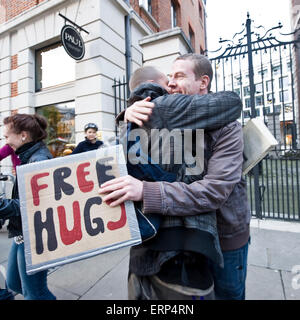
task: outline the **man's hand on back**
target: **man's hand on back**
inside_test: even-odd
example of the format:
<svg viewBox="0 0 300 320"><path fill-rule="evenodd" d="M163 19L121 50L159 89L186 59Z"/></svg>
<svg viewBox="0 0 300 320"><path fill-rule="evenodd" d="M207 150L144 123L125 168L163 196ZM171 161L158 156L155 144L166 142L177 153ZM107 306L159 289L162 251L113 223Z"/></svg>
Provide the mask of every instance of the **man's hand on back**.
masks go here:
<svg viewBox="0 0 300 320"><path fill-rule="evenodd" d="M148 97L143 100L139 101L137 101L127 108L125 112L124 119L125 122L131 122L136 124L141 127L142 125L143 127L143 123L148 121L151 114L152 114L152 110L154 106L154 103L150 102L151 99L152 98Z"/></svg>

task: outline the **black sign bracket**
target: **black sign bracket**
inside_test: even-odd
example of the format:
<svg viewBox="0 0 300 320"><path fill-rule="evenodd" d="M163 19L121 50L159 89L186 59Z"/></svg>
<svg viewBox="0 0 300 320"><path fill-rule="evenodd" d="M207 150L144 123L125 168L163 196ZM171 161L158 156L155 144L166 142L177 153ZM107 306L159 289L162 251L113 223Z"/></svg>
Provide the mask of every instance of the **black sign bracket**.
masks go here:
<svg viewBox="0 0 300 320"><path fill-rule="evenodd" d="M85 29L78 25L74 22L69 19L60 13L59 12L59 16L60 16L65 19L65 24L66 22L66 21L72 24L81 31L83 31L88 34L89 34L89 32L85 30Z"/></svg>

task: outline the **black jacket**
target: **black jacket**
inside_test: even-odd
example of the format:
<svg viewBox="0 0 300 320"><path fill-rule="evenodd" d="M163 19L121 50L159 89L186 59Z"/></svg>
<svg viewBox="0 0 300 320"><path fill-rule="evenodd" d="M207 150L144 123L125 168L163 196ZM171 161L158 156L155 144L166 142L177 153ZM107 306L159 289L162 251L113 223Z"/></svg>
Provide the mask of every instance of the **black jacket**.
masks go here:
<svg viewBox="0 0 300 320"><path fill-rule="evenodd" d="M98 140L97 139L95 143L93 143L87 139L83 140L85 141L81 141L73 151L72 154L76 154L93 150L98 149L103 143L102 141Z"/></svg>
<svg viewBox="0 0 300 320"><path fill-rule="evenodd" d="M9 238L16 236L22 235L22 225L20 207L18 188L18 183L16 179L12 192L12 199L0 199L0 219L9 219L8 229L9 233ZM21 161L21 165L44 160L51 159L52 156L45 144L42 142L38 142L34 143L32 142L24 145L15 151L19 157Z"/></svg>

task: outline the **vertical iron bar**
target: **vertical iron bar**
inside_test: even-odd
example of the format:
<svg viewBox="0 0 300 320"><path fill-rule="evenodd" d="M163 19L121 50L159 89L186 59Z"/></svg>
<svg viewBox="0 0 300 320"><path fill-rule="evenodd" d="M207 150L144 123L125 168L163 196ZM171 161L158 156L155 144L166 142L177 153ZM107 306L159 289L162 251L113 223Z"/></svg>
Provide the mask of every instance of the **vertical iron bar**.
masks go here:
<svg viewBox="0 0 300 320"><path fill-rule="evenodd" d="M268 158L264 158L266 159L264 160L266 164L266 183L267 187L266 188L267 200L268 214L268 218L270 215L270 200L269 183L269 160Z"/></svg>
<svg viewBox="0 0 300 320"><path fill-rule="evenodd" d="M293 166L294 160L292 159L290 160L291 166L291 175L292 191L292 199L293 215L293 220L295 220L295 202L294 185L294 164Z"/></svg>
<svg viewBox="0 0 300 320"><path fill-rule="evenodd" d="M272 208L273 216L274 218L275 208L275 203L274 190L274 186L273 171L273 162L274 162L272 158L271 160L271 176L272 180L271 178L272 192Z"/></svg>
<svg viewBox="0 0 300 320"><path fill-rule="evenodd" d="M251 33L252 35L251 28L251 20L248 12L246 22L247 36L248 58L249 77L250 91L251 116L251 118L255 118L256 117L256 113L254 101L255 93L254 81L253 60L252 46ZM260 200L259 177L259 168L257 164L252 170L253 170L254 176L254 181L255 201L255 205L256 217L260 219L262 218L261 204Z"/></svg>
<svg viewBox="0 0 300 320"><path fill-rule="evenodd" d="M265 93L264 86L265 88L264 79L264 74L262 58L262 52L260 49L260 53L261 67L261 83L262 89L263 105L263 110L264 122L266 125L266 120L265 116L266 118L265 109Z"/></svg>
<svg viewBox="0 0 300 320"><path fill-rule="evenodd" d="M123 99L124 97L123 104L121 112L122 111L126 109L126 105L128 90L125 89L128 89L127 82L125 80L125 76L123 76Z"/></svg>
<svg viewBox="0 0 300 320"><path fill-rule="evenodd" d="M126 82L127 94L128 97L130 92L129 87L129 81L131 74L131 68L132 70L131 64L132 48L131 50L132 45L131 34L131 30L130 15L126 15L125 18L125 50L126 70L126 78L127 84ZM122 82L125 83L125 81Z"/></svg>
<svg viewBox="0 0 300 320"><path fill-rule="evenodd" d="M295 118L295 99L294 84L293 65L292 61L291 44L289 46L289 53L290 71L291 81L292 99L292 110L293 114L292 135L292 147L293 149L297 149L297 130Z"/></svg>
<svg viewBox="0 0 300 320"><path fill-rule="evenodd" d="M251 216L253 212L254 211L253 208L253 199L252 184L252 178L249 174L248 176L249 182L249 188L250 198L250 202ZM256 217L256 213L255 211L255 215Z"/></svg>
<svg viewBox="0 0 300 320"><path fill-rule="evenodd" d="M281 199L283 215L283 219L285 219L285 208L284 193L283 172L283 159L279 159L278 161L280 161L280 168L281 178L280 176L281 182L281 189L282 195Z"/></svg>
<svg viewBox="0 0 300 320"><path fill-rule="evenodd" d="M299 164L299 159L296 159L296 172L297 188L297 193L298 209L298 219L300 222L300 195L299 180L299 167L298 162Z"/></svg>
<svg viewBox="0 0 300 320"><path fill-rule="evenodd" d="M224 59L222 59L222 63L223 75L223 90L225 91L226 90L225 83L226 83L225 72Z"/></svg>
<svg viewBox="0 0 300 320"><path fill-rule="evenodd" d="M117 115L117 97L116 84L116 80L114 77L114 86L113 84L114 92L114 100L115 114L115 118ZM117 125L115 122L115 134L117 138Z"/></svg>
<svg viewBox="0 0 300 320"><path fill-rule="evenodd" d="M118 113L122 112L121 111L121 98L122 100L121 95L121 80L119 77L118 87L119 91L118 89L119 93L118 99L119 101L119 106Z"/></svg>
<svg viewBox="0 0 300 320"><path fill-rule="evenodd" d="M291 161L286 158L285 161L286 168L285 172L286 176L286 184L285 188L287 197L287 207L288 219L290 219L290 209L289 192L289 172L288 167L290 162Z"/></svg>
<svg viewBox="0 0 300 320"><path fill-rule="evenodd" d="M217 93L218 91L218 84L217 80L218 76L217 73L217 60L215 60L215 83L216 89L215 89Z"/></svg>
<svg viewBox="0 0 300 320"><path fill-rule="evenodd" d="M283 86L283 78L282 65L282 61L281 48L279 45L279 49L280 67L280 79L279 84L281 81L281 90L280 90L282 101L281 100L282 109L283 121L284 139L284 150L288 149L287 148L286 143L286 129L285 112L284 96L283 91L284 93Z"/></svg>
<svg viewBox="0 0 300 320"><path fill-rule="evenodd" d="M232 91L234 91L234 85L233 72L232 57L230 57L231 69L231 79Z"/></svg>
<svg viewBox="0 0 300 320"><path fill-rule="evenodd" d="M261 183L262 189L260 189L260 197L262 205L262 216L264 212L265 213L266 209L265 211L265 204L264 197L265 193L263 189L264 187L264 160L262 160L261 163L262 174L261 175Z"/></svg>
<svg viewBox="0 0 300 320"><path fill-rule="evenodd" d="M280 159L275 159L276 175L276 184L277 200L277 206L278 216L280 216L280 211L279 196L279 189L278 174L278 161L280 161Z"/></svg>
<svg viewBox="0 0 300 320"><path fill-rule="evenodd" d="M273 71L272 54L272 49L270 47L270 61L271 79L271 87L272 101L272 105L273 125L273 129L274 133L273 134L276 140L277 133L276 130L275 111L275 107L274 102L275 98L274 91L274 84Z"/></svg>

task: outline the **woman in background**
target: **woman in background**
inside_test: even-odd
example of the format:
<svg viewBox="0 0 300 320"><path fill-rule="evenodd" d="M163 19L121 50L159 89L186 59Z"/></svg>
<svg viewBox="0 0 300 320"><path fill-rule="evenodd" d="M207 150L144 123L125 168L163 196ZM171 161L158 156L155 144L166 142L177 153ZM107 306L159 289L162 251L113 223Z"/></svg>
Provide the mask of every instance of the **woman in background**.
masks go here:
<svg viewBox="0 0 300 320"><path fill-rule="evenodd" d="M23 295L26 300L55 300L56 298L49 290L47 286L47 270L40 271L32 275L27 275L25 266L24 243L22 231L22 227L17 177L12 192L12 199L0 199L0 219L9 219L8 229L9 233L9 238L14 237L8 260L7 281L8 288ZM15 152L21 161L21 165L44 160L51 159L52 156L43 141L47 136L46 127L47 129L47 123L45 118L39 115L19 114L7 117L3 120L4 126L4 135L6 142Z"/></svg>

